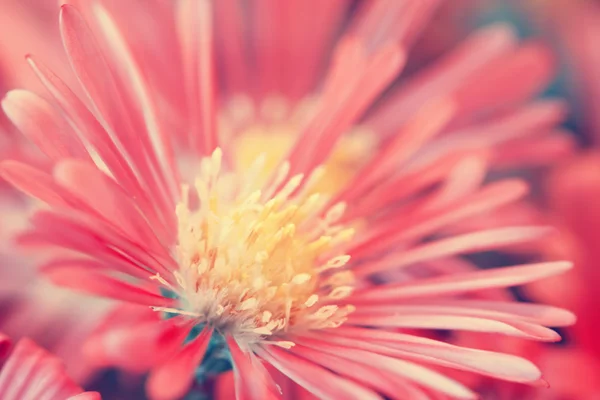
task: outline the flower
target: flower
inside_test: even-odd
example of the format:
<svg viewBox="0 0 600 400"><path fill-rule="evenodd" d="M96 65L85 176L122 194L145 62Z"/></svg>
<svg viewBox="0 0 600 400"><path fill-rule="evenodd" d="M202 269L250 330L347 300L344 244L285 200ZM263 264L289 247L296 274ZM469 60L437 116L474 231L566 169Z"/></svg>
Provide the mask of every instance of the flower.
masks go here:
<svg viewBox="0 0 600 400"><path fill-rule="evenodd" d="M87 98L88 105L33 55L27 60L53 97L56 107L29 91L11 90L1 104L9 118L50 159L52 173L18 161L2 162L2 176L16 187L46 203L32 218L32 228L18 238L21 245L50 248L57 253L41 269L53 282L69 288L129 303L106 319L86 347L104 366L116 361L131 370L151 370L146 386L154 399L180 398L190 390L194 376L214 353L232 359L236 396L263 399L280 393L270 371L279 371L284 389L291 381L320 398L426 397L431 391L454 398L477 398L474 392L436 369L449 367L517 382L537 382L542 374L530 361L514 356L452 345L417 333L422 330L439 329L497 333L544 341L560 339L549 327L572 324L572 313L553 307L473 298L472 293L527 283L569 270L570 262L548 262L489 270L476 270L459 256L541 238L550 230L534 225L463 231L470 218L502 209L526 195L527 185L517 178L484 183L489 168L550 162L563 155L570 145L554 127L564 114L562 102L550 100L523 105L552 75L552 58L544 46L533 42L520 48L508 26L485 27L434 65L394 88L374 110L367 112L400 72L413 41L433 11L436 1L364 3L335 46L326 73L321 73L331 42L348 11L346 2L273 2L251 6L247 37L239 2L202 2L75 2L60 9L60 29L69 60ZM148 30L157 38L155 47L141 40ZM142 11L152 16L135 26ZM138 311L135 304L153 308Z"/></svg>
<svg viewBox="0 0 600 400"><path fill-rule="evenodd" d="M568 343L565 347L548 351L540 361L548 366L549 377L555 377L554 396L550 395L546 398L552 399L560 396L571 399L583 399L592 398L599 392L598 379L600 375L600 350L594 332L598 326L596 312L600 299L596 291L600 276L595 266L596 254L596 238L600 228L600 214L596 201L600 185L599 175L600 169L600 156L594 151L581 154L577 157L568 161L553 173L548 180L546 187L549 208L544 216L553 220L562 227L562 235L549 243L544 243L543 248L548 257L557 255L570 257L574 262L574 268L566 274L560 282L553 278L547 282L547 287L536 283L528 287L530 293L537 298L555 305L568 307L578 313L578 323L567 330ZM566 374L553 366L557 359L564 360L565 365L576 365L586 373L589 379L581 379L581 374Z"/></svg>
<svg viewBox="0 0 600 400"><path fill-rule="evenodd" d="M62 400L100 400L99 394L95 392L84 392L66 374L60 359L42 349L29 339L21 339L17 344L0 371L0 397L7 400L31 400L35 399ZM9 351L10 341L4 334L0 334L0 354L4 359Z"/></svg>
<svg viewBox="0 0 600 400"><path fill-rule="evenodd" d="M546 379L552 384L550 390L529 392L528 396L535 399L591 399L597 397L600 389L597 382L600 375L600 350L594 333L598 325L596 311L600 298L596 290L599 277L595 264L597 257L596 240L600 228L599 211L596 202L600 188L600 157L597 149L600 127L597 110L600 103L600 52L596 46L600 23L600 9L594 1L568 1L538 2L528 5L529 15L560 53L563 57L565 89L572 98L574 118L573 122L583 145L579 152L559 163L544 184L542 196L544 204L525 212L521 209L521 216L528 215L529 219L552 224L560 228L560 234L534 244L546 258L565 257L573 261L575 267L564 275L528 285L525 292L531 298L573 310L578 316L578 323L564 330L567 339L559 347L545 346L535 349L539 354L533 359L544 370ZM504 389L507 385L497 385Z"/></svg>
<svg viewBox="0 0 600 400"><path fill-rule="evenodd" d="M83 296L50 284L36 273L37 260L32 256L22 254L14 245L14 235L26 227L29 215L35 207L35 201L23 195L1 179L0 184L0 210L2 217L0 228L0 307L2 311L0 318L0 330L16 341L26 337L55 354L65 363L68 374L78 383L85 383L94 371L79 351L90 332L100 321L107 308L106 301ZM0 92L4 93L14 86L33 88L43 87L33 73L22 67L22 50L16 50L31 46L34 50L43 52L44 56L52 56L51 61L60 60L61 47L52 45L55 35L60 45L60 36L49 25L50 15L54 21L55 8L36 3L37 8L23 7L22 1L17 4L11 0L2 0L2 9L0 34L17 38L6 43L0 50ZM0 120L0 160L11 159L29 163L43 169L50 167L47 161L10 123L3 114ZM69 67L66 60L53 65Z"/></svg>
<svg viewBox="0 0 600 400"><path fill-rule="evenodd" d="M546 35L549 40L563 57L565 90L570 94L575 121L580 132L591 141L597 142L600 134L600 120L597 114L597 110L600 106L600 75L597 66L600 62L600 52L596 44L597 38L600 33L600 8L596 2L580 0L570 1L560 0L534 3L525 8L540 31Z"/></svg>

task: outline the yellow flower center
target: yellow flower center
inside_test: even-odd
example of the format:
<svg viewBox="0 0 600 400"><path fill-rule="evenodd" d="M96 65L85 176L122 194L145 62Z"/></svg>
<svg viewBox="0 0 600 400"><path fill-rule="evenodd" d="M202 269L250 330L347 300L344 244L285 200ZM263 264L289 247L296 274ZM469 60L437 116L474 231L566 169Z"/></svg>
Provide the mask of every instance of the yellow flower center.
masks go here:
<svg viewBox="0 0 600 400"><path fill-rule="evenodd" d="M180 269L174 274L179 287L173 289L179 296L180 302L178 310L162 310L192 316L200 323L205 322L224 332L236 334L238 339L246 337L248 341L267 340L270 335L274 343L286 347L293 343L277 340L277 334L288 330L319 329L339 326L352 310L351 306L335 304L351 293L354 280L351 271L339 271L350 259L344 252L344 247L353 235L353 229L337 224L346 206L340 203L326 209L329 197L314 190L315 185L321 178L323 170L319 169L306 178L301 175L287 177L289 166L284 163L266 185L257 178L265 172L266 156L260 156L246 169L238 173L221 171L222 153L218 148L210 158L202 160L199 175L192 190L188 185L183 187L182 200L176 210L179 223L178 242L175 252Z"/></svg>

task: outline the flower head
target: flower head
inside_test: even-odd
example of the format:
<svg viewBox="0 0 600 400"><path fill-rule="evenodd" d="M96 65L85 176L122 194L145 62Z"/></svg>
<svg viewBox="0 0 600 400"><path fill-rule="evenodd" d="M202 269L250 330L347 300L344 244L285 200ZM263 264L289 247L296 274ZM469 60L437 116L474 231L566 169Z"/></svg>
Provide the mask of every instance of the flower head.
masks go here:
<svg viewBox="0 0 600 400"><path fill-rule="evenodd" d="M537 340L558 341L558 335L548 327L573 323L571 313L557 308L473 298L473 292L522 284L565 271L569 262L552 262L483 271L476 270L459 255L498 248L539 238L549 230L531 225L469 230L468 219L500 209L526 195L526 183L514 179L485 183L487 169L524 162L545 163L563 154L570 146L552 126L564 115L561 102L551 101L520 107L550 77L552 58L539 43L519 48L508 26L485 28L441 61L399 86L371 112L367 112L402 69L412 43L435 8L437 1L381 1L364 3L335 46L325 73L320 72L329 44L349 5L345 2L268 2L252 5L249 44L239 2L180 1L167 6L160 2L143 2L155 28L174 40L158 56L162 62L149 65L144 45L134 40L140 32L126 33L119 7L109 11L100 0L62 6L59 21L65 48L90 107L33 55L27 60L53 96L62 115L39 96L20 90L9 92L2 104L7 116L43 151L53 165L52 174L15 160L1 164L4 178L47 204L32 219L32 228L18 239L22 245L51 247L58 253L41 269L53 282L77 290L151 307L156 312L136 314L128 305L105 321L87 348L104 364L117 363L136 371L151 369L148 386L154 398L179 398L186 393L203 358L215 352L215 343L227 348L233 363L237 396L261 399L280 393L263 362L320 398L405 398L435 391L456 398L475 398L473 391L426 365L450 367L518 382L538 381L542 375L534 365L519 357L455 346L418 335L413 330L441 329L499 333ZM512 146L547 143L536 160ZM350 158L342 138L346 133L364 143ZM511 85L512 73L526 65L528 75L521 85ZM182 91L175 93L156 77L173 77ZM179 35L174 38L169 17L178 22ZM175 48L181 49L171 61L163 59ZM247 155L259 146L261 154ZM344 170L344 178L330 172Z"/></svg>

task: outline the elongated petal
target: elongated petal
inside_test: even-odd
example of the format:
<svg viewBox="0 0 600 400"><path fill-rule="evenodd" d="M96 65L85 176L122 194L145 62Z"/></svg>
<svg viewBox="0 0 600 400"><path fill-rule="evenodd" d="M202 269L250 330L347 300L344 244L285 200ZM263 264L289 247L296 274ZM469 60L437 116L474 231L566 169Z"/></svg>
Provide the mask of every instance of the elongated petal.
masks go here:
<svg viewBox="0 0 600 400"><path fill-rule="evenodd" d="M193 382L193 374L203 358L214 330L206 326L199 336L189 343L179 352L168 361L152 370L147 382L147 389L150 395L153 400L173 400L178 399L186 394Z"/></svg>
<svg viewBox="0 0 600 400"><path fill-rule="evenodd" d="M491 333L498 333L518 337L543 341L556 341L560 340L560 336L553 330L537 325L525 322L483 318L446 314L418 314L416 315L404 315L398 316L394 315L378 316L361 316L353 315L349 317L349 322L358 325L386 327L452 330L460 330Z"/></svg>
<svg viewBox="0 0 600 400"><path fill-rule="evenodd" d="M381 400L382 398L374 392L363 387L351 381L331 373L315 364L293 355L284 350L280 350L271 346L257 350L257 354L284 374L320 398L328 400L346 399L365 400L371 399L376 400Z"/></svg>
<svg viewBox="0 0 600 400"><path fill-rule="evenodd" d="M278 398L279 392L278 388L273 387L274 383L271 382L271 378L266 371L256 363L260 363L252 353L244 353L232 337L226 339L233 361L236 398L242 400L251 400L274 399Z"/></svg>
<svg viewBox="0 0 600 400"><path fill-rule="evenodd" d="M12 90L2 101L2 108L14 124L43 152L53 161L57 161L63 158L80 158L91 162L91 158L77 136L68 127L52 106L40 97L24 90Z"/></svg>
<svg viewBox="0 0 600 400"><path fill-rule="evenodd" d="M27 164L16 161L4 161L0 166L0 172L3 178L24 192L50 205L63 207L69 205L69 198L67 193L55 183L51 175Z"/></svg>
<svg viewBox="0 0 600 400"><path fill-rule="evenodd" d="M342 346L337 346L332 343L320 342L304 338L296 340L300 343L321 351L332 354L351 360L360 362L375 368L387 371L399 377L413 381L421 385L460 399L475 399L476 395L468 389L459 383L448 378L434 371L414 363L374 353Z"/></svg>
<svg viewBox="0 0 600 400"><path fill-rule="evenodd" d="M163 247L136 205L118 185L110 178L93 166L73 160L66 160L56 166L54 173L55 179L84 204L89 207L108 223L114 225L130 238L135 239L140 243L148 246L156 252L160 252Z"/></svg>
<svg viewBox="0 0 600 400"><path fill-rule="evenodd" d="M373 263L367 263L356 269L357 273L361 275L380 271L390 268L396 269L428 260L446 256L493 249L500 249L505 246L518 243L522 243L539 238L545 234L551 233L552 229L541 227L507 227L505 228L495 229L465 234L444 239L425 244L389 257L384 260Z"/></svg>
<svg viewBox="0 0 600 400"><path fill-rule="evenodd" d="M319 335L324 340L330 340L336 344L415 361L441 365L517 382L536 382L541 376L539 369L529 361L516 356L449 345L445 343L433 341L422 343L416 340L412 342L408 341L383 342L358 340L346 337L330 331L331 335Z"/></svg>
<svg viewBox="0 0 600 400"><path fill-rule="evenodd" d="M305 346L297 345L293 348L293 352L318 364L323 366L366 386L370 387L387 396L394 399L410 398L411 399L419 399L414 392L418 390L406 382L396 378L390 379L386 379L385 375L381 371L375 370L371 367L363 364L329 354ZM426 397L421 398L426 400Z"/></svg>
<svg viewBox="0 0 600 400"><path fill-rule="evenodd" d="M135 303L151 306L162 306L170 304L170 299L166 299L161 295L109 276L97 271L55 267L57 268L47 269L44 272L53 283L79 291Z"/></svg>
<svg viewBox="0 0 600 400"><path fill-rule="evenodd" d="M561 273L571 268L572 264L568 262L548 262L543 263L509 267L454 275L436 278L422 279L416 282L405 283L393 285L379 286L373 289L367 289L352 296L352 301L363 303L394 301L402 299L427 297L461 293L489 288L507 287L519 285Z"/></svg>

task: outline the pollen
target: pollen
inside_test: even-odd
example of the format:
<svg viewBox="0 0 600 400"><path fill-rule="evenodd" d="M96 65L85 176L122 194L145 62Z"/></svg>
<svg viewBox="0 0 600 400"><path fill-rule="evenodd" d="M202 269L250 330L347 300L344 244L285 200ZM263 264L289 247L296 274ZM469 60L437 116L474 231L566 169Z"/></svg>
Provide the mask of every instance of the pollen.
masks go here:
<svg viewBox="0 0 600 400"><path fill-rule="evenodd" d="M255 183L254 177L263 173L265 157L258 157L247 170L239 172L223 171L222 151L218 148L211 156L202 160L198 177L192 185L182 187L182 199L176 209L178 221L178 242L174 250L180 268L175 273L176 285L168 286L179 298L178 311L170 311L196 319L198 323L206 323L223 332L245 336L250 340L269 340L287 348L291 343L275 340L278 333L296 330L334 328L344 322L353 307L336 303L350 295L353 289L353 277L350 271L340 271L351 258L343 252L354 230L338 223L343 215L344 203L328 207L329 197L314 191L310 184L316 180L311 176L288 176L289 167L284 163L274 174L269 184Z"/></svg>

